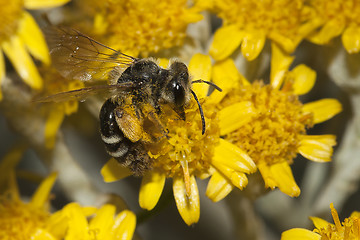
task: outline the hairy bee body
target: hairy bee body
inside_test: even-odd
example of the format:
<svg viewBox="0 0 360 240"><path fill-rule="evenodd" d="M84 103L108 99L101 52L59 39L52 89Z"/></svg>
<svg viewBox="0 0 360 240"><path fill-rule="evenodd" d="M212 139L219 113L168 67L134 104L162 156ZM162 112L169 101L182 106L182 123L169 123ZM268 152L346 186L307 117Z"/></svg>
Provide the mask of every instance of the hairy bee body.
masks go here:
<svg viewBox="0 0 360 240"><path fill-rule="evenodd" d="M190 83L186 66L182 63L178 62L174 62L169 69L163 69L151 60L142 59L130 66L121 74L116 83L121 84L128 82L133 82L137 87L128 94L114 96L108 99L103 105L100 112L100 128L101 136L106 148L107 152L125 167L129 167L135 175L141 175L151 167L152 160L145 150L144 143L157 141L158 138L152 134L148 133L143 125L147 121L148 125L152 126L152 130L156 129L159 136L164 135L167 130L162 128L162 124L158 118L161 113L161 105L165 103L170 103L174 102L173 107L180 117L184 118L183 106L186 100L184 89L189 87ZM178 86L179 90L174 92L174 86ZM178 106L176 109L176 101L182 101ZM179 72L184 73L178 78Z"/></svg>
<svg viewBox="0 0 360 240"><path fill-rule="evenodd" d="M217 90L222 91L217 86L207 81L201 80L190 81L188 69L184 63L176 61L172 62L168 68L164 69L150 59L142 59L133 57L111 48L87 36L76 30L63 27L58 28L49 28L46 33L53 65L63 77L88 82L107 79L111 84L95 85L86 87L39 98L37 102L57 102L75 100L83 100L93 95L106 95L107 99L100 110L100 127L101 137L108 153L122 165L129 168L135 175L140 176L146 171L151 168L153 160L146 151L145 145L154 143L167 136L167 130L162 121L166 115L162 109L164 105L169 107L183 120L185 120L185 107L189 102L192 94L198 105L202 123L202 134L205 134L205 118L200 103L191 87L191 83L206 83L214 86Z"/></svg>

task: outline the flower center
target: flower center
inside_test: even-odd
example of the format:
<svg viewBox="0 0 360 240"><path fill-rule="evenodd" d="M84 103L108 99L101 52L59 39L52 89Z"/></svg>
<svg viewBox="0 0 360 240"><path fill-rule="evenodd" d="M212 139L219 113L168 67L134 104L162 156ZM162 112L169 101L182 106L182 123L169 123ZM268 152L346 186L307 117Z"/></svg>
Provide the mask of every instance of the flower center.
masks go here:
<svg viewBox="0 0 360 240"><path fill-rule="evenodd" d="M23 0L14 0L12 1L1 1L0 6L0 14L1 18L0 25L0 42L5 41L11 36L14 35L17 30L17 29L21 16L23 9Z"/></svg>
<svg viewBox="0 0 360 240"><path fill-rule="evenodd" d="M104 36L106 43L123 51L128 51L134 55L142 54L146 56L150 52L157 52L160 50L182 45L186 35L186 29L188 24L200 20L202 16L193 8L188 8L186 0L174 1L164 1L158 2L146 0L115 1L107 0L96 17L98 21L95 25L95 31Z"/></svg>
<svg viewBox="0 0 360 240"><path fill-rule="evenodd" d="M222 104L226 106L232 103L242 101L251 101L257 113L249 123L245 124L235 131L224 137L247 152L250 157L257 163L264 162L269 165L284 161L291 163L292 159L296 156L300 140L300 135L306 133L306 127L312 125L312 117L302 114L302 105L297 96L287 91L273 89L270 85L265 85L261 82L256 82L251 85L242 87L229 94L229 96L224 99Z"/></svg>
<svg viewBox="0 0 360 240"><path fill-rule="evenodd" d="M299 28L310 16L304 10L302 1L282 0L278 1L266 0L262 1L250 0L229 0L225 1L219 0L215 0L215 11L219 17L223 19L225 25L236 24L240 29L244 29L246 32L261 31L267 34L273 32L289 37L295 37Z"/></svg>
<svg viewBox="0 0 360 240"><path fill-rule="evenodd" d="M358 1L339 1L314 0L310 1L310 3L316 10L318 15L325 21L338 18L343 19L347 22L354 22L358 24L360 24L359 13L360 15L360 5L356 2Z"/></svg>
<svg viewBox="0 0 360 240"><path fill-rule="evenodd" d="M198 107L194 99L192 100L186 110L186 121L181 120L177 115L167 111L162 119L168 131L167 138L164 138L158 143L148 146L150 157L151 155L155 159L153 166L155 170L165 173L167 177L182 176L185 174L193 175L208 173L210 165L210 161L213 155L214 147L219 141L219 137L220 133L216 113L213 111L214 107L209 104L204 103L202 106L204 111L206 126L206 130L204 135L202 135L202 123Z"/></svg>

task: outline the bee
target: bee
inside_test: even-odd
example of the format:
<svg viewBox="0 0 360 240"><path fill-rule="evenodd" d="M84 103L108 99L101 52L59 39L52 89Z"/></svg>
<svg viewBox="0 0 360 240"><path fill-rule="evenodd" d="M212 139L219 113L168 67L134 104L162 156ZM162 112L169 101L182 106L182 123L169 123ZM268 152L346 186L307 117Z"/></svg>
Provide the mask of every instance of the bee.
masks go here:
<svg viewBox="0 0 360 240"><path fill-rule="evenodd" d="M205 120L202 108L195 93L191 88L193 83L206 83L221 91L221 89L211 82L200 80L191 81L187 67L183 62L175 61L166 69L162 68L152 59L143 59L130 56L105 45L93 39L74 29L61 27L47 29L46 34L54 67L66 78L75 79L85 82L92 82L104 78L108 78L108 84L95 85L75 90L55 94L38 99L37 102L58 102L72 100L83 100L91 95L104 94L109 97L102 106L99 114L101 138L105 145L106 151L122 165L129 168L135 176L140 176L150 169L153 161L144 148L144 144L157 141L167 135L167 130L163 125L159 117L163 112L163 106L168 105L178 115L181 120L185 121L185 108L193 95L197 103L202 121L202 134L205 134Z"/></svg>

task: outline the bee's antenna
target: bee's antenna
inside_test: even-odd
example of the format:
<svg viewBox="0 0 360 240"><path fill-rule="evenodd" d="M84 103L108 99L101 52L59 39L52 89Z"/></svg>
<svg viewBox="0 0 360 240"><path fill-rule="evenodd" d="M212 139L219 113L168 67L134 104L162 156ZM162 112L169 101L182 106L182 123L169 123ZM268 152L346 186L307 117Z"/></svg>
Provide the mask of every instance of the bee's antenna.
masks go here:
<svg viewBox="0 0 360 240"><path fill-rule="evenodd" d="M222 89L216 85L216 84L209 81L204 81L206 80L198 79L200 80L195 80L191 82L194 83L205 83L213 87L220 92L222 92Z"/></svg>
<svg viewBox="0 0 360 240"><path fill-rule="evenodd" d="M204 135L205 131L205 119L203 111L200 103L194 91L192 89L191 92L196 102L197 102L200 113L202 124L202 135Z"/></svg>
<svg viewBox="0 0 360 240"><path fill-rule="evenodd" d="M203 110L199 101L194 91L192 89L191 92L198 105L201 117L202 125L202 135L204 135L205 131L205 119L204 115ZM192 81L192 83L205 83L213 87L217 90L221 92L222 92L222 89L216 85L217 84L205 80L200 79Z"/></svg>

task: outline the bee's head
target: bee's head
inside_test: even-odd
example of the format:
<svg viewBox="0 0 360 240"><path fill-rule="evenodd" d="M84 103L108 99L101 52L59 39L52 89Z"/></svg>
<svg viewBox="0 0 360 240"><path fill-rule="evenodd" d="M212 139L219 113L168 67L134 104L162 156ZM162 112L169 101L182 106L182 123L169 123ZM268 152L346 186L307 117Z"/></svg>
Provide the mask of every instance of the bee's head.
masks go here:
<svg viewBox="0 0 360 240"><path fill-rule="evenodd" d="M190 86L189 75L188 70L185 64L180 62L175 62L171 64L169 70L170 74L163 93L163 99L171 105L174 110L181 118L181 119L185 120L185 114L184 109L185 105L189 102L190 98Z"/></svg>
<svg viewBox="0 0 360 240"><path fill-rule="evenodd" d="M190 82L189 74L188 69L184 63L179 62L175 62L170 65L169 71L170 73L166 84L165 89L162 96L166 103L170 103L173 109L181 118L181 119L185 120L185 113L184 108L188 103L190 101L191 95L193 96L198 105L202 123L202 134L206 133L205 132L205 119L203 111L199 101L195 93L191 88L191 83L205 83L210 85L214 87L217 91L223 91L218 86L213 83L201 79Z"/></svg>

